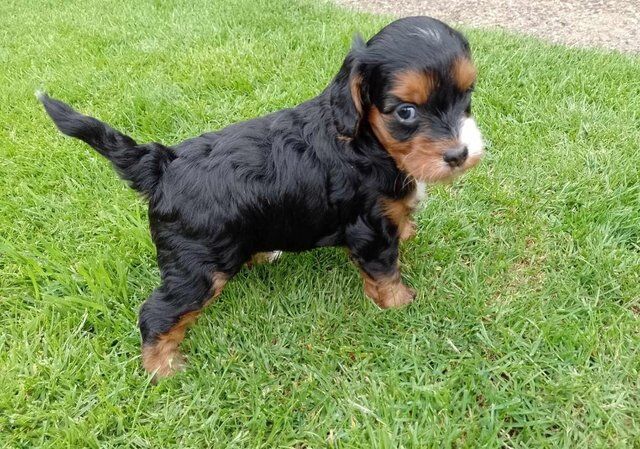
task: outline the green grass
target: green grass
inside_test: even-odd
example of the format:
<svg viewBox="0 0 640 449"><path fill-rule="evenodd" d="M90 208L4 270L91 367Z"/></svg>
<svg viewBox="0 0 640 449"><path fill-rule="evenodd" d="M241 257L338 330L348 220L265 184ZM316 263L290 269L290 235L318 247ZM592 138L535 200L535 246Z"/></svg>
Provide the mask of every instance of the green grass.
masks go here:
<svg viewBox="0 0 640 449"><path fill-rule="evenodd" d="M611 448L640 446L640 58L563 48L493 31L468 32L481 73L473 109L489 143L489 156L477 170L450 186L433 188L427 207L418 214L418 239L403 245L403 276L419 292L416 302L403 310L380 311L363 295L358 274L340 249L326 249L285 257L276 264L241 272L188 335L183 347L189 358L189 370L154 387L140 368L137 308L159 281L143 203L118 180L107 162L82 143L60 137L32 95L39 87L143 141L158 140L169 143L300 102L320 92L336 71L356 29L369 37L389 19L342 11L329 5L260 0L131 2L8 0L0 9L0 447L132 447L309 448L540 447Z"/></svg>

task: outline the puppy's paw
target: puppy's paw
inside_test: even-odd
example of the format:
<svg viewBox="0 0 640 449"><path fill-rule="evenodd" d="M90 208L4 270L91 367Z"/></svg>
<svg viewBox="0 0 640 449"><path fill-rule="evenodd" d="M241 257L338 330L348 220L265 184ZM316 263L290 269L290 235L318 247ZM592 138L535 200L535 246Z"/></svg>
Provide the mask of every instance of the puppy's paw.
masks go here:
<svg viewBox="0 0 640 449"><path fill-rule="evenodd" d="M414 222L412 221L407 221L399 230L399 237L401 241L404 241L409 240L415 237L416 235L416 226Z"/></svg>
<svg viewBox="0 0 640 449"><path fill-rule="evenodd" d="M185 356L181 354L177 348L172 345L157 344L152 346L143 346L142 355L143 366L146 371L153 376L152 382L156 383L161 379L171 376L180 371L183 371L186 367L186 360Z"/></svg>
<svg viewBox="0 0 640 449"><path fill-rule="evenodd" d="M364 283L364 291L365 295L377 303L379 300L379 296L377 284L372 280L365 275L363 275Z"/></svg>
<svg viewBox="0 0 640 449"><path fill-rule="evenodd" d="M416 291L404 285L404 284L400 282L398 283L383 289L379 290L379 297L376 301L379 307L384 309L391 308L401 307L410 303L413 301L416 295Z"/></svg>

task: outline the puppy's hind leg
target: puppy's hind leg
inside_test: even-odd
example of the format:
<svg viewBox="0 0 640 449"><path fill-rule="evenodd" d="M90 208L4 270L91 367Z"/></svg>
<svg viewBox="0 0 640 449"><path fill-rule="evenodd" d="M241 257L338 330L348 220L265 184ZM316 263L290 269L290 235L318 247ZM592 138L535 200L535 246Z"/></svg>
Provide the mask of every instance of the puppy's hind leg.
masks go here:
<svg viewBox="0 0 640 449"><path fill-rule="evenodd" d="M221 272L214 272L211 276L193 275L177 276L174 272L164 277L163 284L155 290L148 300L141 307L139 319L139 324L142 336L142 362L146 371L153 374L154 381L171 375L185 367L185 359L179 351L179 346L185 336L187 327L195 322L198 316L206 305L220 294L230 276Z"/></svg>

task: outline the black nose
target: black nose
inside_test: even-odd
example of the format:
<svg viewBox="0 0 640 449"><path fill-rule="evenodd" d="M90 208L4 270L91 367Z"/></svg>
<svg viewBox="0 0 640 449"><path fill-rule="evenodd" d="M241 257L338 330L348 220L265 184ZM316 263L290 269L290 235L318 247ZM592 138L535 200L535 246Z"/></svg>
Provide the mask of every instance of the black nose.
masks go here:
<svg viewBox="0 0 640 449"><path fill-rule="evenodd" d="M452 149L446 151L443 156L444 161L452 167L459 167L464 163L468 156L468 150L466 146L461 148Z"/></svg>

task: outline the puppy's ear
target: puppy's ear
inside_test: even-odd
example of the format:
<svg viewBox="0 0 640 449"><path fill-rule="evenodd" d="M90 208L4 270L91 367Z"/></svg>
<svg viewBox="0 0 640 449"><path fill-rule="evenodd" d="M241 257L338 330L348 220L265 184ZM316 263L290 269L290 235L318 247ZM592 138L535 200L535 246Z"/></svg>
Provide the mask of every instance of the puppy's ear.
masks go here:
<svg viewBox="0 0 640 449"><path fill-rule="evenodd" d="M357 136L362 118L368 105L368 100L362 64L359 57L367 46L360 35L356 33L354 37L352 47L341 68L329 88L330 101L334 123L339 134L348 138L353 138Z"/></svg>

